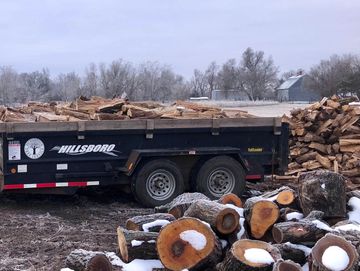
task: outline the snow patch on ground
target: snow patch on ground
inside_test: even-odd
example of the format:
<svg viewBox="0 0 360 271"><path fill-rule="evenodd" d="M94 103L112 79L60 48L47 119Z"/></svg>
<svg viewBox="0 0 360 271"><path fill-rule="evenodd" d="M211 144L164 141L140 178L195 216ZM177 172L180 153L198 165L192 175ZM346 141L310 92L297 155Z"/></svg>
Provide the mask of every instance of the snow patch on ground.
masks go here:
<svg viewBox="0 0 360 271"><path fill-rule="evenodd" d="M299 220L305 217L304 216L302 213L298 212L292 212L287 214L286 215L286 220L289 221L287 220L292 220L294 219Z"/></svg>
<svg viewBox="0 0 360 271"><path fill-rule="evenodd" d="M335 230L330 227L330 226L323 222L319 220L312 220L312 223L316 224L316 227L323 230L331 232Z"/></svg>
<svg viewBox="0 0 360 271"><path fill-rule="evenodd" d="M180 233L180 238L184 241L188 242L194 249L199 251L205 248L205 247L207 243L206 237L201 233L195 230L188 230Z"/></svg>
<svg viewBox="0 0 360 271"><path fill-rule="evenodd" d="M155 220L155 221L144 224L142 226L144 232L149 232L149 229L153 227L159 226L163 227L171 222L167 221L169 220L158 219L160 220Z"/></svg>
<svg viewBox="0 0 360 271"><path fill-rule="evenodd" d="M295 249L299 249L299 250L303 251L306 257L310 255L312 250L312 249L306 246L302 245L295 244L288 242L287 242L284 244Z"/></svg>
<svg viewBox="0 0 360 271"><path fill-rule="evenodd" d="M67 268L63 268L59 271L75 271L73 269Z"/></svg>
<svg viewBox="0 0 360 271"><path fill-rule="evenodd" d="M131 262L123 266L123 271L151 271L155 268L164 268L164 267L160 261L161 260L150 260L136 259Z"/></svg>
<svg viewBox="0 0 360 271"><path fill-rule="evenodd" d="M350 260L345 250L337 246L329 246L324 252L322 256L322 262L324 266L333 271L340 271L345 269L348 265L350 261Z"/></svg>
<svg viewBox="0 0 360 271"><path fill-rule="evenodd" d="M142 245L142 243L145 241L132 240L131 242L131 246L134 247Z"/></svg>
<svg viewBox="0 0 360 271"><path fill-rule="evenodd" d="M352 211L348 212L349 220L349 221L354 222L360 223L360 199L356 197L351 197L348 202L348 205L352 207Z"/></svg>
<svg viewBox="0 0 360 271"><path fill-rule="evenodd" d="M245 250L244 256L246 260L253 263L264 264L270 264L274 262L274 260L268 251L267 251L263 249L255 248L251 248Z"/></svg>

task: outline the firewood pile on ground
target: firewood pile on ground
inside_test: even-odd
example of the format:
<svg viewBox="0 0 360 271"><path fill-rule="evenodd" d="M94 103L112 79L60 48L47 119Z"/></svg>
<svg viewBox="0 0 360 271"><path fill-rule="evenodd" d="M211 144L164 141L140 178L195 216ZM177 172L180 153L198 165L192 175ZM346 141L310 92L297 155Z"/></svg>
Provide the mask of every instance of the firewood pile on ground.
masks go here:
<svg viewBox="0 0 360 271"><path fill-rule="evenodd" d="M89 99L85 97L81 97L70 103L61 103L53 102L49 103L31 102L25 105L17 107L0 107L0 122L40 122L63 121L105 120L147 119L163 118L161 119L198 119L221 118L243 118L254 117L245 111L239 110L227 110L216 107L203 105L184 101L178 101L170 105L166 105L150 101L144 102L130 102L126 100L116 98L112 99L108 99L94 96Z"/></svg>
<svg viewBox="0 0 360 271"><path fill-rule="evenodd" d="M316 270L359 270L360 234L360 191L345 192L345 179L342 175L329 171L319 170L300 174L300 185L296 191L286 186L243 201L232 193L214 201L199 193L184 193L168 204L155 208L155 213L148 215L129 218L124 225L120 225L117 230L118 252L85 251L80 248L71 252L66 261L67 270L122 270L126 271L195 270L216 270L221 271L230 270L273 270L277 271Z"/></svg>
<svg viewBox="0 0 360 271"><path fill-rule="evenodd" d="M290 127L290 137L289 141L290 155L290 161L286 175L289 179L298 177L301 172L309 171L319 169L325 169L340 173L349 178L356 184L360 184L360 105L349 105L350 99L341 99L336 96L329 98L325 98L320 101L315 103L304 109L294 109L291 113L291 117L284 116L283 121L288 122Z"/></svg>

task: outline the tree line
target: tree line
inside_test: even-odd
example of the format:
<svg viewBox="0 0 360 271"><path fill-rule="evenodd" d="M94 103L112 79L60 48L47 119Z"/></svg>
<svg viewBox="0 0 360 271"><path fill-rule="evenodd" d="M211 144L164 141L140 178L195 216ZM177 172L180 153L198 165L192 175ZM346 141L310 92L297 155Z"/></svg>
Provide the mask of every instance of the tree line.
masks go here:
<svg viewBox="0 0 360 271"><path fill-rule="evenodd" d="M212 61L205 70L195 69L191 78L187 80L182 76L174 72L170 66L161 64L157 62L146 62L139 65L135 65L122 59L116 60L109 64L89 64L82 76L74 72L62 73L52 78L48 69L39 71L20 73L8 66L0 66L0 103L6 105L31 101L48 101L55 100L70 101L81 95L86 96L120 97L125 94L131 100L148 100L169 101L177 99L186 99L192 96L202 96L211 97L212 91L216 89L241 91L251 100L275 99L276 93L275 88L291 76L295 75L300 71L290 71L279 75L279 70L271 57L266 57L264 51L256 51L251 48L247 48L238 59L233 58L220 65ZM355 55L347 54L343 56L335 55L313 66L307 73L307 84L309 88L323 96L330 96L334 94L360 94L360 57Z"/></svg>

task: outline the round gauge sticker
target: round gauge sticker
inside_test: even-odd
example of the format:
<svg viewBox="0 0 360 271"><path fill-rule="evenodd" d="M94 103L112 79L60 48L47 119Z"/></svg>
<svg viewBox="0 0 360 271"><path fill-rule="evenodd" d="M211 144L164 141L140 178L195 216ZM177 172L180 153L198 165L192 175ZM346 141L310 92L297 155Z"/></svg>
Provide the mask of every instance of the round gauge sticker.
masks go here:
<svg viewBox="0 0 360 271"><path fill-rule="evenodd" d="M24 147L24 151L27 156L32 159L37 159L41 157L44 153L45 149L44 143L39 139L37 138L31 138L25 143Z"/></svg>

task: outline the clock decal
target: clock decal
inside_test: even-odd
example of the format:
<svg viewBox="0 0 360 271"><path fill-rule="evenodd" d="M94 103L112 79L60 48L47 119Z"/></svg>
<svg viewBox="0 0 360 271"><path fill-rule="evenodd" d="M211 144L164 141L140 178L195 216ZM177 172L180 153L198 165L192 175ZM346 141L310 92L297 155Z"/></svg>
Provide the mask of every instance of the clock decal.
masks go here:
<svg viewBox="0 0 360 271"><path fill-rule="evenodd" d="M31 138L25 143L24 147L24 151L27 156L32 159L37 159L41 157L44 153L45 149L44 143L39 139L37 138Z"/></svg>

